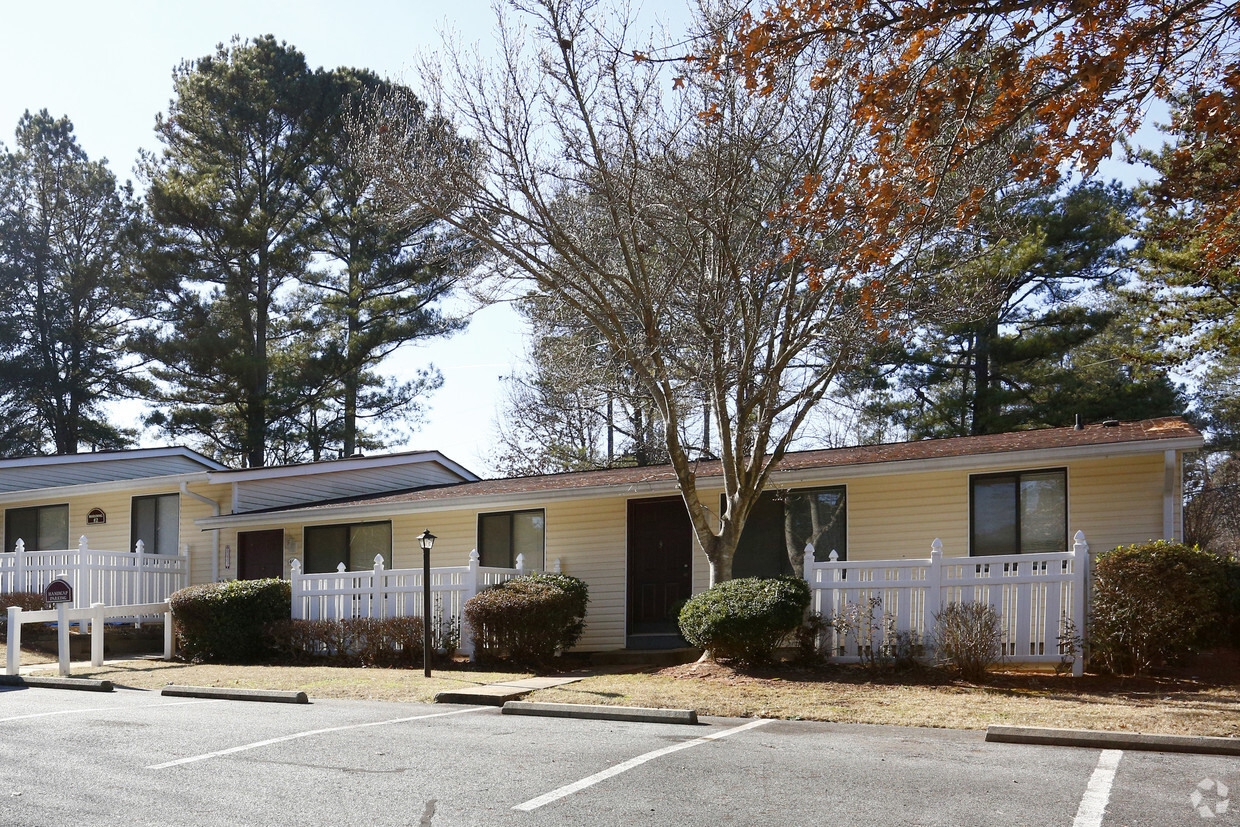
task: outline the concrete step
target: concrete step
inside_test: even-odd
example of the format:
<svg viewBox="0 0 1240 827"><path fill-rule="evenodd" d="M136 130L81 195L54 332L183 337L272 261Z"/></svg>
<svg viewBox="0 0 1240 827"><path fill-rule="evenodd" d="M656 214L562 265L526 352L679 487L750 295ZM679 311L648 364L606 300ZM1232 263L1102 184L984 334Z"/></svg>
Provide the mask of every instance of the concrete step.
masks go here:
<svg viewBox="0 0 1240 827"><path fill-rule="evenodd" d="M589 664L600 666L629 665L672 666L695 661L702 655L701 650L691 647L681 647L683 648L642 650L628 649L589 653Z"/></svg>

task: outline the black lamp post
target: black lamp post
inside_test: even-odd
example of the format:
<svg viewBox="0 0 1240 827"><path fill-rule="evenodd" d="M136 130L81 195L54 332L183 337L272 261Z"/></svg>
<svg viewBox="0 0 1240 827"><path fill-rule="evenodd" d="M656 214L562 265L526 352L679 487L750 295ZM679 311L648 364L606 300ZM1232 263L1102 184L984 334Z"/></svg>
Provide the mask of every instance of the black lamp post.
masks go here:
<svg viewBox="0 0 1240 827"><path fill-rule="evenodd" d="M427 529L418 537L423 554L423 615L424 637L424 677L431 678L432 637L431 632L431 593L430 570L430 552L437 537Z"/></svg>

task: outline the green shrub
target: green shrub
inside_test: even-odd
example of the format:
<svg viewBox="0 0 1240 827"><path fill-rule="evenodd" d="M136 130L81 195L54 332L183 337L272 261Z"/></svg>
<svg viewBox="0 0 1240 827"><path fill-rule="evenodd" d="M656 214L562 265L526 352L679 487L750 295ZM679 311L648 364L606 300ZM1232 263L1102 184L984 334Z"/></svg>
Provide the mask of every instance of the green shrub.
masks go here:
<svg viewBox="0 0 1240 827"><path fill-rule="evenodd" d="M580 579L560 574L530 573L479 593L466 602L463 611L472 631L476 660L483 662L506 659L522 665L542 666L558 651L568 649L578 641L585 627L584 621L588 600L588 586Z"/></svg>
<svg viewBox="0 0 1240 827"><path fill-rule="evenodd" d="M44 594L37 592L13 592L9 593L0 593L0 633L7 633L7 608L11 606L19 607L24 611L38 611L45 608Z"/></svg>
<svg viewBox="0 0 1240 827"><path fill-rule="evenodd" d="M955 670L963 679L975 682L983 680L991 667L998 663L1002 656L1002 635L999 615L990 604L978 602L954 602L948 604L935 614L935 649L938 659Z"/></svg>
<svg viewBox="0 0 1240 827"><path fill-rule="evenodd" d="M271 641L266 629L274 622L289 619L291 610L291 594L289 581L274 579L243 580L192 586L175 592L169 599L177 629L178 643L184 656L194 660L211 660L223 662L250 662L264 658L271 653Z"/></svg>
<svg viewBox="0 0 1240 827"><path fill-rule="evenodd" d="M1219 642L1230 647L1240 648L1240 561L1230 557L1222 558L1222 569L1220 603L1220 610L1222 614Z"/></svg>
<svg viewBox="0 0 1240 827"><path fill-rule="evenodd" d="M1120 674L1135 674L1190 653L1212 642L1212 635L1217 636L1220 618L1220 597L1226 584L1223 560L1208 552L1179 543L1161 541L1119 548L1099 556L1095 568L1090 617L1089 643L1096 665Z"/></svg>
<svg viewBox="0 0 1240 827"><path fill-rule="evenodd" d="M760 663L770 660L775 648L785 636L800 626L811 599L809 586L802 578L782 577L775 579L744 578L725 581L691 598L680 612L679 621L680 631L687 641L707 651L715 658L733 659L746 663Z"/></svg>

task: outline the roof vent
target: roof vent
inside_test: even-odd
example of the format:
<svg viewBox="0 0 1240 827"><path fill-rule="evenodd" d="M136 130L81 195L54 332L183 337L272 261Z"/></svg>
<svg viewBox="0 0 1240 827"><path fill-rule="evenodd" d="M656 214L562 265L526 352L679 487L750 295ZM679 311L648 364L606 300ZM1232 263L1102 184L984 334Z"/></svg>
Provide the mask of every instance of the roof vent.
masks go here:
<svg viewBox="0 0 1240 827"><path fill-rule="evenodd" d="M1075 416L1074 430L1083 430L1083 426L1081 416L1078 412Z"/></svg>
<svg viewBox="0 0 1240 827"><path fill-rule="evenodd" d="M1102 425L1105 427L1116 427L1120 424L1119 420L1113 419L1103 420Z"/></svg>

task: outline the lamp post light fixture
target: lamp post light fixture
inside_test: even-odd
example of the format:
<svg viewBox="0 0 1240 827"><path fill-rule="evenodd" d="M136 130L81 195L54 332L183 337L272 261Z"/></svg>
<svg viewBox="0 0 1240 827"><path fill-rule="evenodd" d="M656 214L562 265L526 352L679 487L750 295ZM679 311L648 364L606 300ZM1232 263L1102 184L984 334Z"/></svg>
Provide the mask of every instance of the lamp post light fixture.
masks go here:
<svg viewBox="0 0 1240 827"><path fill-rule="evenodd" d="M430 552L437 537L427 529L418 538L423 554L423 601L424 651L424 677L431 678L432 643L431 626L431 594L430 571Z"/></svg>

